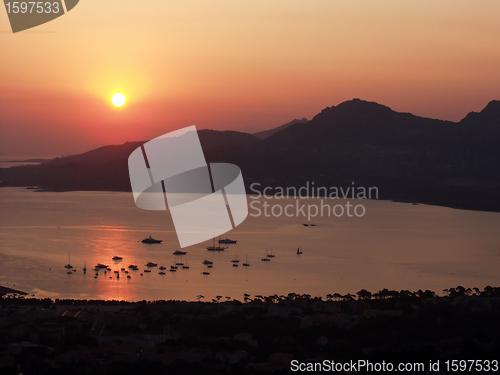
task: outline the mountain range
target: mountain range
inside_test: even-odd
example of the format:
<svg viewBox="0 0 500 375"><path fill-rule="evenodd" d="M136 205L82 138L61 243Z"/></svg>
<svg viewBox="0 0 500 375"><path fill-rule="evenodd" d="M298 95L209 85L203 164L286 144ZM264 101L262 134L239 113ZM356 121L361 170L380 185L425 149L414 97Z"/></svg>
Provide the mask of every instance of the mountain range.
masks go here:
<svg viewBox="0 0 500 375"><path fill-rule="evenodd" d="M472 112L459 122L437 120L394 111L383 105L358 99L354 99L325 109L310 120L296 120L271 130L254 134L231 131L202 130L198 132L207 162L232 162L241 168L247 188L256 181L262 187L299 187L314 181L315 186L349 187L354 182L356 186L378 187L379 199L427 203L467 209L500 211L500 101L492 101L479 113ZM82 154L51 160L40 165L16 167L0 169L0 186L39 186L43 189L52 191L91 190L130 191L127 160L130 153L145 141L138 141L112 146L105 146Z"/></svg>

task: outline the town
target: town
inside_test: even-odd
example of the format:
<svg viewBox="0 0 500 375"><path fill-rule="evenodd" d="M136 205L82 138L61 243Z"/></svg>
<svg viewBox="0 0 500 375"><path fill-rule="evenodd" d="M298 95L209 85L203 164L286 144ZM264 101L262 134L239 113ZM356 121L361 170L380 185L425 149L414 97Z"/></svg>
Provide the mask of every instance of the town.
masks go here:
<svg viewBox="0 0 500 375"><path fill-rule="evenodd" d="M339 363L355 360L402 362L416 360L423 362L457 359L497 360L500 356L500 323L498 319L500 308L500 288L488 286L482 290L459 287L444 290L445 296L438 296L432 291L393 291L385 289L373 294L365 289L354 295L329 294L326 299L292 293L287 295L259 296L242 295L242 301L229 297L217 296L209 302L200 294L195 301L142 301L138 302L60 299L40 299L20 296L3 287L0 308L0 374L87 374L189 373L223 374L290 373L292 363L332 361Z"/></svg>

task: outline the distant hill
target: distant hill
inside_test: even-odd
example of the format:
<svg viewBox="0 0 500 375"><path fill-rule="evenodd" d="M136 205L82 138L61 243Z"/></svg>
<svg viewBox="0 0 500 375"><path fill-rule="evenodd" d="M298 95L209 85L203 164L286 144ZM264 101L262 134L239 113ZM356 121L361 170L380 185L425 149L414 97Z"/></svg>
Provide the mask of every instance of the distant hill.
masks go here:
<svg viewBox="0 0 500 375"><path fill-rule="evenodd" d="M419 117L409 113L400 113L376 103L355 99L325 109L308 122L300 120L278 127L274 133L261 136L238 132L205 130L198 131L207 162L227 162L237 164L242 170L247 187L255 181L262 186L304 186L307 181L314 182L316 186L351 186L353 181L358 186L378 186L380 198L412 202L418 202L472 209L500 211L500 119L500 101L492 101L479 113L470 112L460 123ZM78 155L57 159L35 166L21 166L0 170L0 186L40 186L48 190L107 190L130 191L127 161L129 153L144 142L130 142L117 146L107 146Z"/></svg>
<svg viewBox="0 0 500 375"><path fill-rule="evenodd" d="M295 119L290 122L287 123L272 129L255 133L252 134L252 135L261 139L263 139L267 138L276 133L287 128L288 127L297 123L306 123L308 120L305 118L301 119Z"/></svg>

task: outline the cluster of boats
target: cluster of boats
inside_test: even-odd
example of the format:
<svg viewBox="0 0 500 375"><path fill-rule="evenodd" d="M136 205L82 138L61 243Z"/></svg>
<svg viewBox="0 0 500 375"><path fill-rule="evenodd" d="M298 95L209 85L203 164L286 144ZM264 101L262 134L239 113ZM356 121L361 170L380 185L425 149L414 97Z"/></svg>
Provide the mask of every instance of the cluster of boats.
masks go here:
<svg viewBox="0 0 500 375"><path fill-rule="evenodd" d="M190 268L187 262L182 261L182 256L187 254L187 251L177 250L172 253L176 258L168 270L170 272L176 272L179 268L184 269L188 269ZM228 248L220 245L221 244L236 244L237 240L232 240L228 238L222 239L219 236L218 245L215 244L215 237L214 237L212 246L205 248L209 251L223 251ZM139 266L130 263L127 270L124 266L119 271L117 270L113 271L118 279L120 276L120 271L126 275L127 279L131 279L130 271L139 271ZM94 268L95 274L94 278L99 277L99 271L104 270L105 275L112 273L112 268L104 263L97 263ZM208 269L213 268L213 261L209 260L205 260L201 263L206 267L202 273L204 275L209 275L210 273ZM149 262L144 266L148 267L139 275L143 276L143 273L151 273L153 268L158 267L158 264L153 262ZM269 254L266 248L266 256L260 259L264 262L268 262L276 256L272 248ZM158 244L163 241L155 239L150 236L142 240L143 243L153 244L154 243ZM64 266L68 271L66 273L71 274L77 271L70 263L70 256L68 253L68 264ZM231 262L233 267L239 267L240 262L237 255ZM159 275L165 275L167 270L166 266L159 266ZM117 256L113 256L112 259L115 263L123 261L123 257ZM246 261L241 265L245 267L249 267L248 256L246 256ZM296 251L297 256L303 253L300 247ZM315 226L315 224L302 224L305 226ZM86 273L86 268L84 265L83 273Z"/></svg>

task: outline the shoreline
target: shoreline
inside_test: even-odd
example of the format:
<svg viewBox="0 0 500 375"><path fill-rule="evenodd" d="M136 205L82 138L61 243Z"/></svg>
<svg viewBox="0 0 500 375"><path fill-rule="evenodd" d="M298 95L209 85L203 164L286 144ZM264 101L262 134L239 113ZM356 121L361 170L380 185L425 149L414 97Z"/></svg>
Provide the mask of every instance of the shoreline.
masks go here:
<svg viewBox="0 0 500 375"><path fill-rule="evenodd" d="M353 199L361 201L365 200L384 201L388 201L396 203L401 203L417 205L426 205L447 208L469 211L489 212L500 213L500 208L486 208L479 204L472 204L468 205L458 204L447 204L433 201L421 200L413 200L401 198L394 198L382 197L384 198L372 199L365 198L363 199ZM124 193L130 193L132 190L109 189L103 190L99 190L91 189L93 190L81 189L56 189L44 188L40 186L28 185L24 185L20 186L16 185L0 185L0 188L21 188L38 192L62 193L73 192L101 192ZM331 199L336 199L340 200L343 199L348 200L351 198L331 198L318 196L308 197L294 197L297 199L318 199L322 198ZM294 198L293 196L285 198ZM249 196L254 194L246 194Z"/></svg>
<svg viewBox="0 0 500 375"><path fill-rule="evenodd" d="M277 294L268 296L258 295L254 295L253 299L251 295L245 293L242 301L236 298L219 296L210 300L201 295L198 296L197 300L177 299L133 300L107 300L101 299L36 297L35 294L25 299L25 296L30 294L0 285L0 301L24 301L23 303L33 302L38 303L46 303L79 306L97 306L108 305L112 306L121 305L134 305L144 303L152 304L175 303L183 303L192 304L235 303L243 305L255 302L260 302L270 304L278 304L296 300L319 301L326 303L337 303L359 301L365 302L412 298L423 300L429 299L442 300L452 300L457 297L484 298L496 297L500 299L500 287L493 287L487 284L482 291L478 288L467 288L460 286L444 289L445 294L441 295L431 290L423 290L414 291L404 290L398 291L385 288L377 292L373 293L365 289L360 290L355 294L348 293L343 295L339 293L327 294L325 300L320 296L314 296L310 294L304 294L290 293L278 296ZM10 296L3 298L8 294L18 294L23 297L14 297ZM9 292L1 294L5 290Z"/></svg>
<svg viewBox="0 0 500 375"><path fill-rule="evenodd" d="M0 297L2 297L5 295L11 294L28 295L29 293L21 291L11 288L0 285Z"/></svg>

